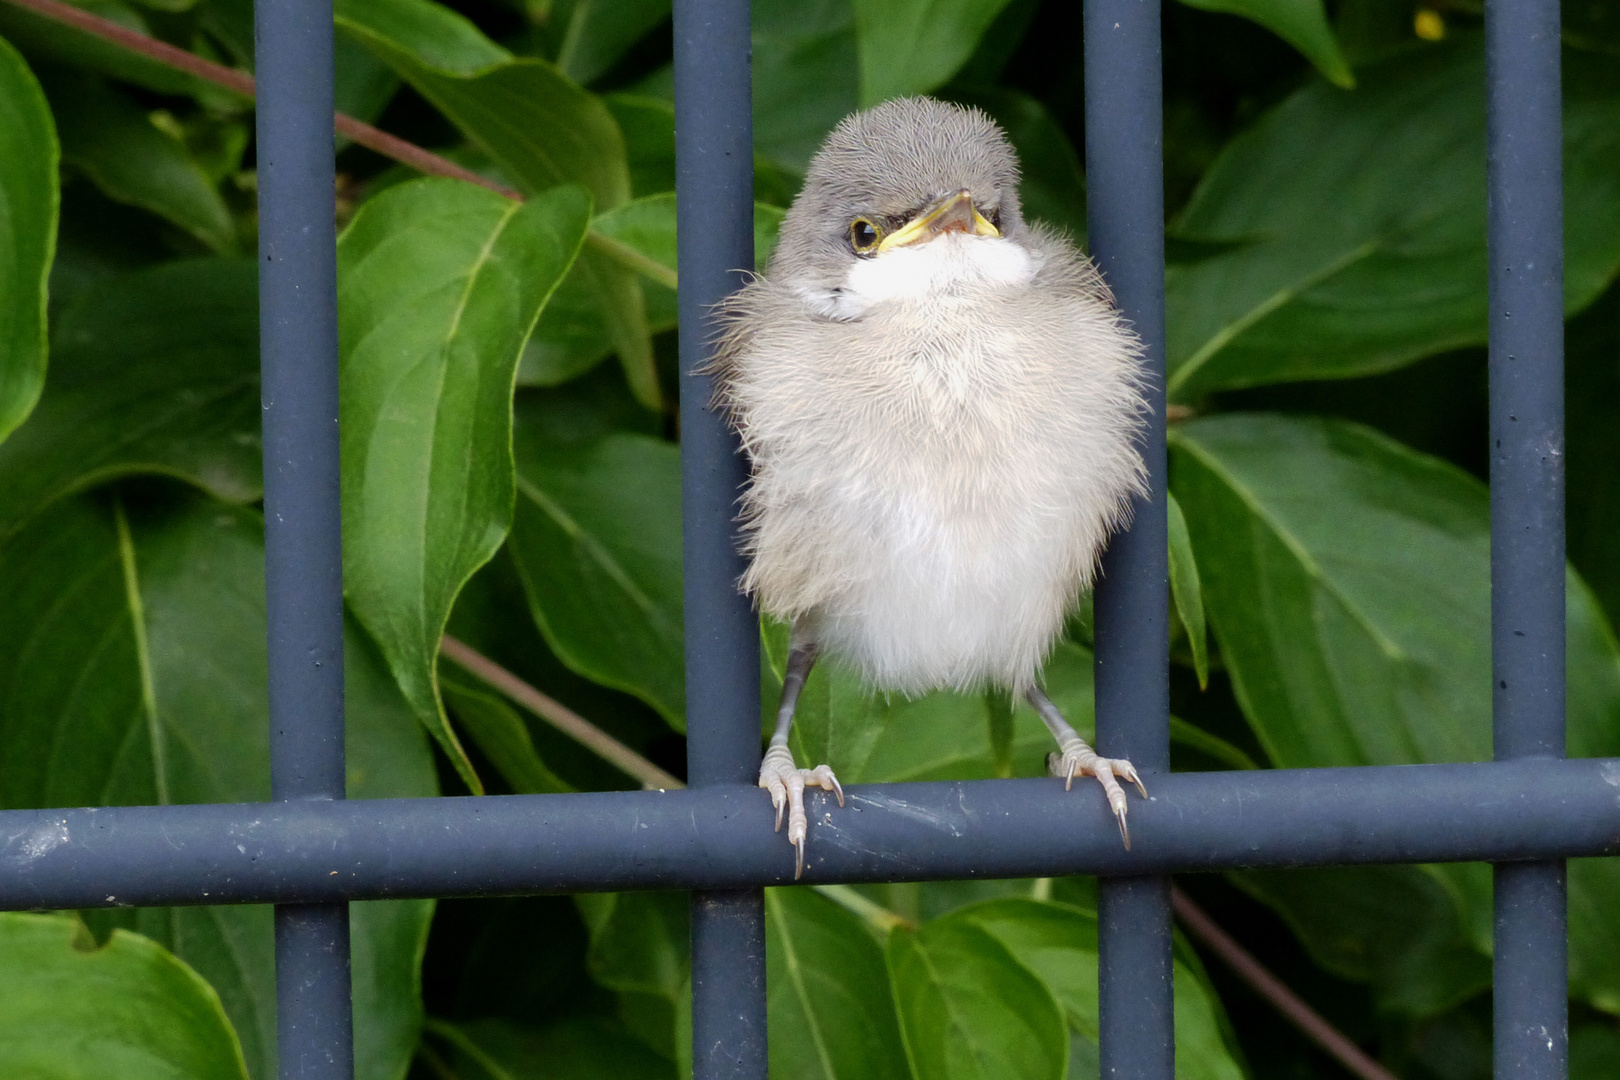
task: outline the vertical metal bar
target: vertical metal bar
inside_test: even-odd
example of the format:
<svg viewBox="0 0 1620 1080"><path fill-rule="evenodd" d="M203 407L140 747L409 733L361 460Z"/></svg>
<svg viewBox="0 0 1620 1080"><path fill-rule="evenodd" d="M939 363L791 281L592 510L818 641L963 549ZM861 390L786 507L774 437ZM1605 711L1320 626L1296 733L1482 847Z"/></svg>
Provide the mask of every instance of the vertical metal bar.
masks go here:
<svg viewBox="0 0 1620 1080"><path fill-rule="evenodd" d="M257 140L260 231L260 303L272 794L276 800L344 798L343 627L340 533L333 115L333 18L331 0L256 0ZM347 904L278 906L275 918L279 1074L285 1080L349 1080L353 1075L349 929Z"/></svg>
<svg viewBox="0 0 1620 1080"><path fill-rule="evenodd" d="M1091 249L1122 310L1144 340L1154 383L1153 417L1142 448L1151 474L1152 496L1137 505L1131 529L1110 542L1095 596L1097 738L1100 753L1132 759L1152 792L1153 776L1169 770L1168 695L1168 592L1164 399L1164 257L1162 150L1162 84L1159 0L1087 0L1084 11L1088 222ZM1099 884L1101 1072L1105 1080L1171 1080L1174 1074L1173 992L1169 879L1157 878L1106 879Z"/></svg>
<svg viewBox="0 0 1620 1080"><path fill-rule="evenodd" d="M693 785L754 784L760 764L759 641L757 619L735 585L744 568L736 527L736 501L748 470L736 438L709 405L713 382L696 371L710 355L714 329L710 308L742 283L742 272L753 267L753 165L751 108L750 15L748 0L676 0L674 7L674 72L680 291L680 348L683 376L680 393L689 782ZM765 1080L767 1073L764 918L762 890L695 892L691 908L694 1080Z"/></svg>
<svg viewBox="0 0 1620 1080"><path fill-rule="evenodd" d="M1560 9L1557 0L1486 0L1488 150L1493 691L1496 759L1565 755L1565 572L1563 430L1563 263ZM1498 865L1495 869L1494 1025L1495 1075L1499 1080L1563 1080L1567 1075L1567 887L1563 861Z"/></svg>

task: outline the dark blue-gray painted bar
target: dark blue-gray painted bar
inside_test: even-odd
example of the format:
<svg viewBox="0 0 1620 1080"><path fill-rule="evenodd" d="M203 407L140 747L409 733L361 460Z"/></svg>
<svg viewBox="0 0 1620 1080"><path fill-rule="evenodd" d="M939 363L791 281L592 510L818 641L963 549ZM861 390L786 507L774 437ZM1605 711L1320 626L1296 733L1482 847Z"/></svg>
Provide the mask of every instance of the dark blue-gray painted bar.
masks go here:
<svg viewBox="0 0 1620 1080"><path fill-rule="evenodd" d="M768 795L757 787L736 785L673 791L0 812L0 909L271 902L323 902L415 896L465 896L651 888L735 889L793 883L793 851L774 830ZM1620 758L1448 765L1167 774L1156 779L1151 799L1132 802L1133 850L1126 852L1096 784L1065 792L1061 781L1049 779L851 786L843 809L819 790L812 793L804 883L1031 877L1076 874L1134 876L1253 867L1514 860L1620 854Z"/></svg>
<svg viewBox="0 0 1620 1080"><path fill-rule="evenodd" d="M1557 0L1487 0L1486 9L1488 164L1493 667L1495 756L1500 760L1559 757L1565 753L1565 581L1563 427L1563 263L1560 9ZM1567 883L1562 862L1497 866L1494 962L1495 1074L1498 1080L1563 1080L1567 1075Z"/></svg>
<svg viewBox="0 0 1620 1080"><path fill-rule="evenodd" d="M343 627L340 532L333 115L333 21L331 0L258 0L255 6L260 295L271 770L272 796L278 800L332 800L344 798ZM278 909L275 920L279 1073L286 1080L350 1080L353 1070L348 913L344 903Z"/></svg>
<svg viewBox="0 0 1620 1080"><path fill-rule="evenodd" d="M676 0L674 7L674 76L680 291L681 421L688 772L692 785L749 784L756 780L761 756L758 625L750 606L735 587L744 567L736 531L736 504L747 468L735 437L709 405L712 380L695 372L710 357L714 330L711 307L742 283L742 274L753 267L753 157L751 111L750 14L748 0ZM767 1073L763 895L756 889L694 894L692 901L694 1080L765 1080Z"/></svg>
<svg viewBox="0 0 1620 1080"><path fill-rule="evenodd" d="M1132 759L1152 792L1169 768L1168 699L1168 592L1164 402L1164 264L1160 10L1158 0L1087 0L1084 6L1088 230L1091 249L1122 310L1145 342L1147 365L1154 378L1153 410L1142 448L1153 481L1151 498L1138 504L1130 531L1111 541L1095 596L1097 738L1099 753ZM1166 879L1122 879L1099 883L1101 1067L1104 1080L1171 1080L1174 1074L1173 993L1169 891Z"/></svg>

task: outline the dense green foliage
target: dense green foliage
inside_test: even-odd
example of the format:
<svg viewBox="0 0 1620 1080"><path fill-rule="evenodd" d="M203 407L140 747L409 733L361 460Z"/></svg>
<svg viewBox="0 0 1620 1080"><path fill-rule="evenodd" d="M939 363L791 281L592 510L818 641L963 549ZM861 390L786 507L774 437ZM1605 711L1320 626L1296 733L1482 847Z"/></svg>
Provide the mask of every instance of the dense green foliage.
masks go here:
<svg viewBox="0 0 1620 1080"><path fill-rule="evenodd" d="M669 0L338 0L338 104L524 193L521 203L340 144L338 204L350 796L613 789L632 781L437 654L446 629L676 774L682 772L683 697ZM1473 0L1191 0L1165 9L1174 642L1175 766L1190 769L1472 761L1490 755L1488 511L1484 481L1485 244L1483 58ZM235 801L268 797L258 386L252 102L0 1L0 807ZM1092 882L1070 879L767 893L772 1073L781 1080L1057 1080L1097 1076L1096 933ZM614 1077L678 1080L691 1060L685 898L621 895L355 905L357 1071L362 1080ZM814 146L847 111L897 94L930 92L989 110L1020 148L1027 211L1084 239L1079 6L1051 0L755 0L756 239L762 262ZM274 988L269 910L249 906L0 917L0 1074L81 1078L274 1076ZM1489 1075L1490 875L1481 865L1241 873L1181 883L1314 1005L1409 1080L1473 1080ZM1620 141L1620 3L1568 0L1564 50L1569 422L1569 752L1620 755ZM811 678L794 735L801 760L830 761L845 782L1038 775L1050 739L1031 712L992 697L881 698L833 666ZM1340 1075L1239 983L1177 944L1178 1076L1193 1080ZM1620 865L1594 860L1570 867L1574 1078L1620 1075ZM252 69L249 0L82 0L87 8L195 52ZM1092 716L1089 620L1078 617L1045 673L1051 696L1085 730ZM787 642L768 625L761 693L774 706Z"/></svg>

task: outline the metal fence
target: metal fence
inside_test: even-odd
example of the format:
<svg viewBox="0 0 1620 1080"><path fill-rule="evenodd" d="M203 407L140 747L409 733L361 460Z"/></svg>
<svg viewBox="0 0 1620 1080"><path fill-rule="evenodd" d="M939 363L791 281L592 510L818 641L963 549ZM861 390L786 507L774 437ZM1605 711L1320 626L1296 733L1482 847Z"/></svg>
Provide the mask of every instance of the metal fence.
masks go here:
<svg viewBox="0 0 1620 1080"><path fill-rule="evenodd" d="M347 901L659 887L691 888L695 1080L761 1080L767 1074L763 886L792 883L793 852L772 833L766 794L753 786L760 759L758 624L738 592L733 504L746 467L696 375L682 394L689 790L350 802L344 799L331 0L258 0L260 256L273 803L0 812L0 909L274 902L281 1076L328 1080L353 1076ZM1153 798L1132 807L1133 850L1124 851L1098 791L1039 780L852 786L846 811L818 822L804 877L821 883L1100 874L1101 1063L1106 1080L1168 1080L1174 1074L1169 873L1186 870L1459 860L1496 861L1495 1036L1498 1080L1553 1080L1567 1076L1567 953L1564 857L1620 854L1620 760L1564 761L1561 141L1558 0L1487 0L1494 764L1169 775L1164 401L1146 446L1154 493L1110 549L1096 599L1098 749L1150 773ZM1162 377L1164 348L1161 79L1158 0L1086 0L1086 155L1092 250ZM748 0L675 0L674 34L683 366L689 371L704 359L708 310L753 262Z"/></svg>

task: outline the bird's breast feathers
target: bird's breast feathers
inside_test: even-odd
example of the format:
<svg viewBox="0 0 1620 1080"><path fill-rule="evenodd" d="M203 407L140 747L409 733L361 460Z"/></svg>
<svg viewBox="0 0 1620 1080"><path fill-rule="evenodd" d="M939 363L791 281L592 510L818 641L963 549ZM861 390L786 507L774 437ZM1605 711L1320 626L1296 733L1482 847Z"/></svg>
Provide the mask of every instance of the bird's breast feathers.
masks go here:
<svg viewBox="0 0 1620 1080"><path fill-rule="evenodd" d="M1098 292L1042 282L1040 258L1009 242L962 237L959 252L940 245L953 235L917 248L930 256L852 274L838 303L860 305L860 315L837 317L778 287L770 316L755 318L725 369L725 396L752 460L754 474L743 504L752 559L745 584L769 613L789 617L814 614L827 646L856 661L879 686L910 691L986 682L1027 687L1079 589L1088 583L1100 547L1142 485L1142 466L1132 441L1141 419L1141 379L1136 342ZM877 268L908 252L892 252L862 265Z"/></svg>

